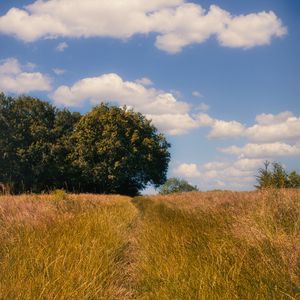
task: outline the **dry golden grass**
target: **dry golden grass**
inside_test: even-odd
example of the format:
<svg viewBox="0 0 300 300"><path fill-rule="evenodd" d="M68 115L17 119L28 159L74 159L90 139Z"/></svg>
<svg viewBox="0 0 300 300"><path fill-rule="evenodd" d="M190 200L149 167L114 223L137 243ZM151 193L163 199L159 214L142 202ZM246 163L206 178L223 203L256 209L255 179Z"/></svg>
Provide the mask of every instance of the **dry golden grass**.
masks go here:
<svg viewBox="0 0 300 300"><path fill-rule="evenodd" d="M44 196L27 195L15 197L0 197L0 299L128 299L132 293L123 285L127 275L122 272L126 263L123 259L123 254L129 225L134 219L136 215L136 210L130 203L130 198L115 196L74 195Z"/></svg>
<svg viewBox="0 0 300 300"><path fill-rule="evenodd" d="M138 294L140 299L300 299L300 190L270 190L258 192L228 192L186 193L152 197L135 202L142 213L143 221L140 235L138 239L139 249L136 271L139 279L137 285Z"/></svg>
<svg viewBox="0 0 300 300"><path fill-rule="evenodd" d="M50 195L0 196L0 299L141 299L158 300L209 299L300 299L300 190L267 190L255 192L198 192L158 196L130 198L118 196L69 195L60 192Z"/></svg>

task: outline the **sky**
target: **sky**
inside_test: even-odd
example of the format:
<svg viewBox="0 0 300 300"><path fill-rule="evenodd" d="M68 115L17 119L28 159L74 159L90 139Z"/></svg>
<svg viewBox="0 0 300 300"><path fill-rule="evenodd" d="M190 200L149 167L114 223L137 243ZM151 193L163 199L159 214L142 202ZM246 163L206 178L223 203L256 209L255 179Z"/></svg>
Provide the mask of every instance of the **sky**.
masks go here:
<svg viewBox="0 0 300 300"><path fill-rule="evenodd" d="M225 1L143 0L50 0L46 1L20 0L1 0L0 5L0 90L9 95L27 94L50 102L55 106L85 113L102 101L121 106L125 105L146 115L171 144L171 159L168 176L182 178L204 190L217 189L253 190L255 182L255 176L265 160L281 162L288 170L300 171L300 3L294 0L229 0Z"/></svg>

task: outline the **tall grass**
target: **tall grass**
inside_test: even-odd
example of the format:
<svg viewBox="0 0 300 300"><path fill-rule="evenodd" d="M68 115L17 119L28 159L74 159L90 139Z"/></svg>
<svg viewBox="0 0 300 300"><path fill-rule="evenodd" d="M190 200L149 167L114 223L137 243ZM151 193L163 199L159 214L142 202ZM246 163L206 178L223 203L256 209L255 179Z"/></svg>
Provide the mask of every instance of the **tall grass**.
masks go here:
<svg viewBox="0 0 300 300"><path fill-rule="evenodd" d="M76 200L71 196L67 199L55 196L45 196L34 199L28 197L21 197L0 199L0 208L2 212L0 234L0 299L127 299L131 293L122 286L122 282L127 277L122 271L125 262L122 260L128 226L137 214L135 208L129 204L129 198L113 197L78 196Z"/></svg>
<svg viewBox="0 0 300 300"><path fill-rule="evenodd" d="M59 192L46 196L0 196L0 299L103 299L107 300L124 299L156 300L209 299L300 299L300 191L284 190L268 190L270 191L236 193L232 192L198 192L160 196L143 197L131 199L119 196L69 195Z"/></svg>
<svg viewBox="0 0 300 300"><path fill-rule="evenodd" d="M300 193L291 191L263 191L265 192L241 193L222 192L181 194L143 199L138 199L134 202L140 210L143 219L138 240L139 250L136 263L137 293L139 299L300 299Z"/></svg>

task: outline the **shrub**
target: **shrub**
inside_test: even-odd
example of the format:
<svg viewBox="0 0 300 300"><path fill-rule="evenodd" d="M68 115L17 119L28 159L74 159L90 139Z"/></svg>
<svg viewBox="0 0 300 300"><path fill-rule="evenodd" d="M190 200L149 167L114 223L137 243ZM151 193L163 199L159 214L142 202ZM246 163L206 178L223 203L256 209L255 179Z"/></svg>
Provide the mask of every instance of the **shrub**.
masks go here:
<svg viewBox="0 0 300 300"><path fill-rule="evenodd" d="M190 185L186 180L175 178L169 178L159 189L159 194L168 194L181 192L185 192L198 191L198 188L195 186Z"/></svg>

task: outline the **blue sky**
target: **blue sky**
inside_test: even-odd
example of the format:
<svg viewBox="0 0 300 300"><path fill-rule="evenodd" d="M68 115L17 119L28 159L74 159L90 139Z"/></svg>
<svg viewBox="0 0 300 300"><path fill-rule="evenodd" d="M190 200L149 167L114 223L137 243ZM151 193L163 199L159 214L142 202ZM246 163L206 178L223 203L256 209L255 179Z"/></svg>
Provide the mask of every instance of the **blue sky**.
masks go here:
<svg viewBox="0 0 300 300"><path fill-rule="evenodd" d="M118 105L127 105L147 115L172 144L169 176L183 177L203 190L217 188L243 190L253 189L255 172L265 159L280 161L289 169L300 171L300 56L300 4L293 0L225 1L142 0L86 1L73 0L27 1L0 1L0 90L13 95L24 93L49 101L60 107L66 106L72 110L85 112L101 101L109 101Z"/></svg>

